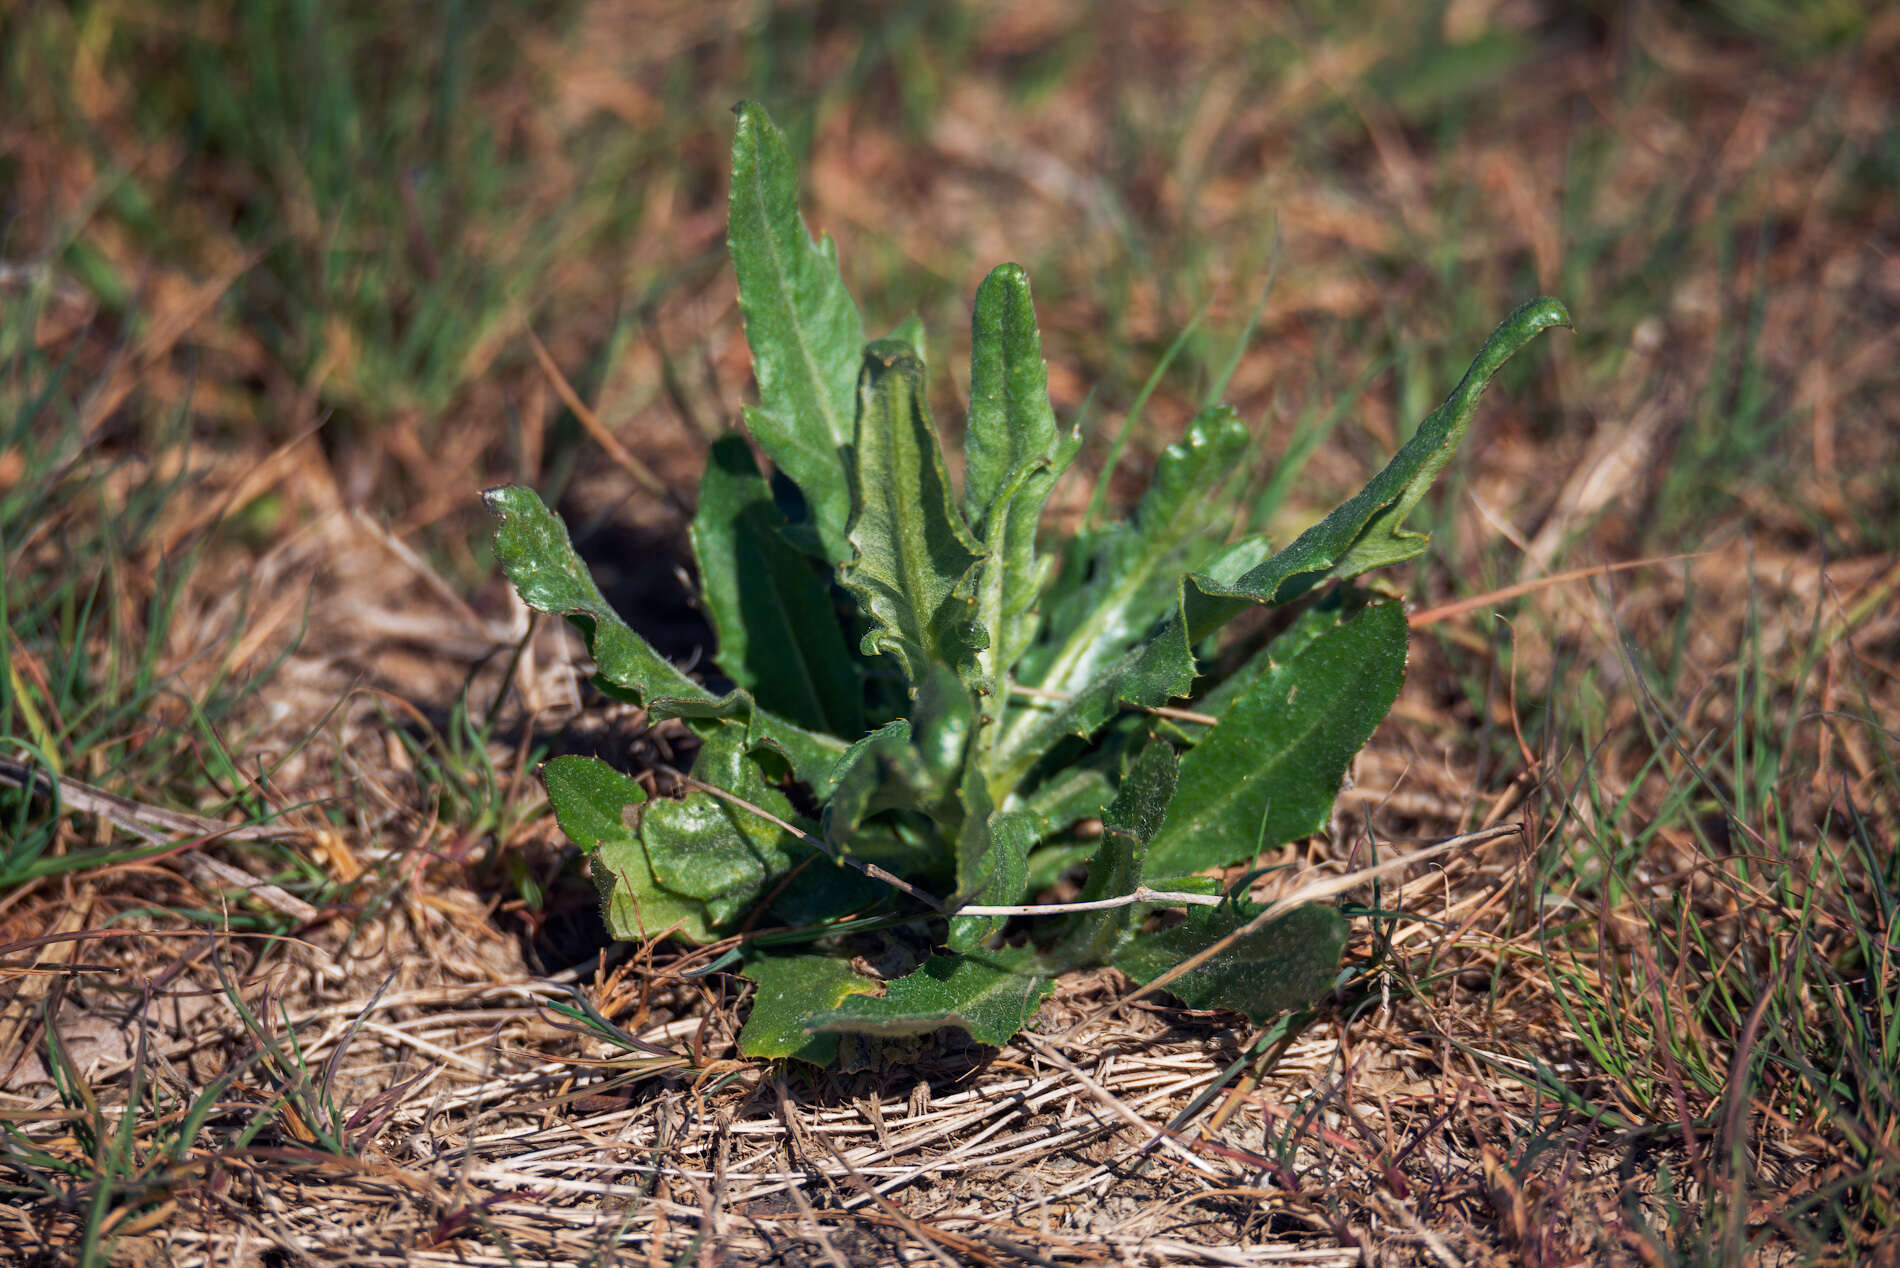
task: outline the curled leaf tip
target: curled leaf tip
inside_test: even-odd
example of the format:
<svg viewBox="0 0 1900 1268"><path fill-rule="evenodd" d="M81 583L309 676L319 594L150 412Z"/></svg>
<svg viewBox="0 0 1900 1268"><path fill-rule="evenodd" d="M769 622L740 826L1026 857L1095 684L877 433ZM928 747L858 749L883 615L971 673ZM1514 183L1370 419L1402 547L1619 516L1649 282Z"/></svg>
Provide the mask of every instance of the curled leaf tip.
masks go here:
<svg viewBox="0 0 1900 1268"><path fill-rule="evenodd" d="M1523 305L1507 319L1506 324L1522 322L1539 330L1555 327L1574 328L1574 322L1565 304L1559 299L1549 295L1536 298Z"/></svg>

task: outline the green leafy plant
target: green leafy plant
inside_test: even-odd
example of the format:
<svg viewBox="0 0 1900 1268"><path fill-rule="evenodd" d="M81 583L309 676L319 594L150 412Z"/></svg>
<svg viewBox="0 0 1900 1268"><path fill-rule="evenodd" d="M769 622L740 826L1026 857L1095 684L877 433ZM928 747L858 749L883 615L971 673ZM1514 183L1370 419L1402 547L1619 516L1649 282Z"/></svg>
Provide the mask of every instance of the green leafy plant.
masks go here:
<svg viewBox="0 0 1900 1268"><path fill-rule="evenodd" d="M608 607L557 519L524 487L490 490L500 560L528 605L569 619L587 640L602 690L688 724L702 739L684 798L649 801L633 779L591 758L559 757L544 772L561 828L592 858L611 932L628 939L671 933L702 944L742 932L727 960L758 988L739 1045L750 1056L832 1061L841 1035L903 1037L954 1027L995 1045L1024 1027L1061 972L1109 963L1196 1006L1238 1009L1257 1019L1309 1002L1333 984L1347 928L1336 908L1311 904L1264 921L1261 907L1202 874L1315 832L1325 822L1347 765L1395 699L1404 673L1408 630L1400 604L1348 579L1416 557L1427 541L1403 522L1452 454L1489 379L1518 348L1568 315L1550 298L1522 306L1486 342L1463 381L1366 487L1277 553L1234 510L1250 434L1230 406L1210 406L1165 453L1132 519L1050 544L1038 534L1044 504L1081 443L1054 418L1028 280L1016 265L997 267L976 291L964 482L955 490L926 403L924 357L915 321L868 343L829 240L813 242L796 208L796 170L782 135L758 106L738 107L728 234L760 399L710 452L691 535L728 692L717 696L659 656ZM1302 604L1279 635L1216 681L1216 633L1241 611ZM1087 869L1074 902L1037 907L1026 900L1078 867ZM777 471L769 481L753 460L754 443ZM1193 711L1154 712L1189 697Z"/></svg>

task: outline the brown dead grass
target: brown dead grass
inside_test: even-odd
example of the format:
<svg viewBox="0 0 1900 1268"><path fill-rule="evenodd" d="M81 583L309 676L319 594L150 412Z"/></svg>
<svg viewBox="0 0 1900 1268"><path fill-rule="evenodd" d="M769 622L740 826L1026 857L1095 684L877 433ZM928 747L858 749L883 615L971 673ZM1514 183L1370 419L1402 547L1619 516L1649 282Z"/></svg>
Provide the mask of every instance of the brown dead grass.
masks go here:
<svg viewBox="0 0 1900 1268"><path fill-rule="evenodd" d="M1809 838L1846 788L1893 842L1880 749L1841 717L1900 717L1900 609L1892 560L1867 548L1856 516L1892 512L1894 302L1900 302L1892 206L1852 206L1828 146L1891 126L1899 27L1877 22L1864 47L1825 64L1790 68L1648 10L1612 31L1662 69L1647 89L1623 79L1627 51L1561 28L1519 86L1442 155L1356 84L1386 52L1376 33L1310 48L1298 68L1258 93L1254 76L1225 53L1219 8L1107 24L1061 85L1031 109L1005 92L1019 52L1087 20L1081 10L1037 4L987 27L970 73L947 85L927 137L912 140L850 103L824 116L808 179L816 221L840 237L845 261L891 251L960 297L977 265L1062 242L1038 279L1057 408L1072 413L1111 358L1106 327L1137 345L1164 342L1191 312L1165 285L1142 281L1111 314L1095 289L1122 249L1108 193L1150 231L1158 276L1179 263L1167 243L1235 242L1233 261L1201 265L1231 325L1263 256L1254 227L1270 209L1286 262L1257 351L1232 386L1247 417L1275 416L1324 391L1316 355L1336 355L1341 321L1395 314L1429 322L1440 284L1420 268L1375 279L1363 261L1456 242L1476 288L1528 269L1546 289L1563 283L1562 167L1580 112L1618 137L1623 166L1599 191L1598 221L1624 216L1688 163L1705 173L1671 215L1695 224L1740 189L1773 240L1730 272L1688 276L1612 357L1536 351L1555 366L1559 409L1580 424L1537 435L1507 401L1487 408L1458 515L1465 544L1424 577L1428 602L1583 562L1631 558L1709 374L1721 320L1768 286L1761 370L1802 406L1784 487L1741 489L1695 559L1540 591L1517 614L1506 673L1491 623L1452 617L1420 640L1404 698L1360 763L1333 832L1280 860L1315 868L1365 863L1368 845L1523 819L1529 846L1505 844L1394 880L1377 903L1406 913L1383 932L1375 990L1328 1010L1262 1070L1229 1074L1253 1039L1234 1019L1141 1002L1076 1031L1127 984L1111 973L1065 979L1037 1028L998 1052L945 1044L832 1075L735 1059L735 979L685 979L666 948L618 949L550 974L567 925L585 923L586 895L561 882L561 844L522 755L537 734L641 771L672 761L679 737L587 696L576 644L527 615L461 546L479 532L478 488L503 476L534 478L559 406L548 380L518 340L484 350L454 425L423 436L415 416L326 441L313 429L345 400L350 366L296 379L223 320L217 300L252 259L212 235L148 273L150 318L135 339L103 326L82 292L52 308L40 335L93 385L84 399L100 425L152 418L186 402L234 426L195 456L193 505L177 507L131 559L137 572L267 492L284 503L270 540L219 540L167 634L168 663L238 632L241 673L289 653L234 739L253 760L288 756L271 794L348 807L344 826L292 809L273 831L338 885L328 908L278 905L294 936L208 933L165 912L274 902L244 855L200 842L203 826L105 812L73 822L73 841L156 834L179 853L102 873L39 882L0 898L0 1111L76 1177L0 1211L0 1260L64 1263L74 1252L90 1196L85 1145L47 1081L47 1031L54 1030L109 1123L123 1112L135 1065L146 1090L133 1127L137 1153L165 1139L183 1104L238 1070L206 1128L207 1143L261 1118L244 1145L200 1144L156 1168L105 1215L117 1263L1636 1263L1673 1218L1653 1178L1673 1172L1673 1201L1713 1198L1708 1141L1685 1126L1711 1109L1616 1086L1591 1064L1534 948L1538 857L1599 823L1572 783L1568 757L1525 737L1521 761L1501 763L1472 736L1551 735L1580 661L1624 682L1617 649L1664 632L1692 604L1685 733L1720 733L1753 614L1758 662L1785 668L1818 647L1823 687L1796 733L1814 766L1789 811ZM691 273L649 302L649 332L600 383L587 404L673 488L691 489L706 432L743 400L748 371L728 278ZM523 53L560 86L548 109L496 104L532 138L602 115L650 126L661 110L664 58L696 50L714 83L732 83L729 7L589 5L574 37L523 33ZM443 792L393 732L427 739L467 685L477 711L496 710L506 814L478 832L444 814ZM625 533L629 593L655 598L667 638L689 649L692 614L668 598L679 514L605 464L579 481L570 510L605 514ZM1753 1185L1747 1223L1759 1229L1840 1172L1838 1134L1761 1111L1748 1120ZM717 168L720 119L650 195L630 269L715 248L722 229L699 169ZM1594 770L1635 822L1662 811L1668 769L1647 769L1640 695L1633 687L1603 704ZM231 993L327 1080L351 1146L320 1149L310 1124L277 1101ZM563 261L559 301L537 321L554 361L583 365L599 345L613 303L614 269ZM1651 875L1700 886L1701 909L1741 939L1752 907L1677 834L1647 859ZM1345 487L1388 451L1399 423L1387 393L1315 460L1317 483ZM1100 173L1115 128L1183 104L1178 85L1200 84L1179 150ZM46 138L12 138L21 176L49 215L92 178ZM1311 183L1310 147L1291 125L1339 97L1361 125L1323 188ZM636 1062L545 1006L577 985L606 1017L674 1057ZM134 154L123 87L97 83L83 98L125 162L184 161L170 151ZM1537 1062L1588 1102L1635 1125L1616 1131L1509 1076ZM1618 973L1637 954L1616 911L1599 911L1606 954L1564 966L1584 974ZM1442 224L1418 194L1434 182L1483 191L1468 221ZM533 913L507 883L508 860L554 886L548 911ZM1539 6L1491 5L1493 21L1538 32L1556 21ZM1611 244L1597 272L1626 280L1648 243ZM848 65L849 30L821 32L813 66ZM1180 393L1156 398L1161 439L1191 411ZM497 696L512 648L529 639L506 696ZM1174 1120L1200 1093L1222 1089L1185 1122ZM551 185L573 179L549 144Z"/></svg>

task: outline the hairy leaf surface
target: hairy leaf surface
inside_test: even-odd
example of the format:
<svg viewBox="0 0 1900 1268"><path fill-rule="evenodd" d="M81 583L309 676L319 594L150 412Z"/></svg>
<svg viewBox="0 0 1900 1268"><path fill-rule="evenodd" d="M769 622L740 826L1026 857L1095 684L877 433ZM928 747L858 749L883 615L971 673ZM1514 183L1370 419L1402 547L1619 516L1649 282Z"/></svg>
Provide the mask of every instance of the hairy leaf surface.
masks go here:
<svg viewBox="0 0 1900 1268"><path fill-rule="evenodd" d="M1003 1045L1029 1022L1053 985L1050 979L1034 974L1032 958L1023 952L1005 951L933 956L912 973L889 983L883 996L852 995L835 1009L812 1016L807 1029L820 1034L856 1033L889 1038L928 1034L948 1026L967 1031L979 1043Z"/></svg>
<svg viewBox="0 0 1900 1268"><path fill-rule="evenodd" d="M1054 483L1073 458L1080 438L1060 439L1048 395L1047 374L1027 276L1019 266L1007 263L992 271L978 289L973 314L969 423L965 443L966 468L965 513L983 546L984 560L976 587L979 623L992 634L990 645L979 654L979 689L988 695L1003 689L1008 674L1035 634L1033 608L1050 564L1036 552L1036 534L1042 510Z"/></svg>
<svg viewBox="0 0 1900 1268"><path fill-rule="evenodd" d="M1179 787L1165 822L1149 853L1153 869L1183 873L1229 864L1320 830L1327 820L1346 768L1394 702L1404 677L1408 630L1400 603L1377 603L1301 644L1283 664L1275 661L1273 644L1263 654L1269 662L1244 693L1227 706L1219 724L1182 760Z"/></svg>
<svg viewBox="0 0 1900 1268"><path fill-rule="evenodd" d="M747 426L774 463L799 486L811 510L817 535L828 559L838 564L850 557L845 537L850 508L846 450L853 438L856 386L864 338L859 310L840 278L834 243L828 238L814 242L797 208L797 169L782 134L763 109L749 101L736 107L738 121L733 145L728 237L760 398L759 404L743 411Z"/></svg>
<svg viewBox="0 0 1900 1268"><path fill-rule="evenodd" d="M835 1035L813 1035L804 1025L811 1016L835 1009L849 996L876 992L880 983L853 970L846 961L821 955L761 956L748 960L740 975L757 984L749 1016L737 1040L742 1055L754 1058L794 1058L822 1066L832 1063L839 1043Z"/></svg>
<svg viewBox="0 0 1900 1268"><path fill-rule="evenodd" d="M888 653L914 686L934 665L959 665L988 638L974 626L972 604L955 592L980 555L952 505L938 439L924 397L924 366L907 343L884 339L864 349L853 481L853 512L848 539L856 554L840 575L874 622L861 647L864 654Z"/></svg>
<svg viewBox="0 0 1900 1268"><path fill-rule="evenodd" d="M1287 1010L1306 1005L1331 989L1348 932L1345 919L1331 906L1310 905L1293 909L1163 987L1192 1008L1224 1008L1244 1013L1258 1025ZM1192 907L1183 923L1162 931L1126 938L1111 962L1144 985L1245 926L1265 909L1248 901L1212 907Z"/></svg>

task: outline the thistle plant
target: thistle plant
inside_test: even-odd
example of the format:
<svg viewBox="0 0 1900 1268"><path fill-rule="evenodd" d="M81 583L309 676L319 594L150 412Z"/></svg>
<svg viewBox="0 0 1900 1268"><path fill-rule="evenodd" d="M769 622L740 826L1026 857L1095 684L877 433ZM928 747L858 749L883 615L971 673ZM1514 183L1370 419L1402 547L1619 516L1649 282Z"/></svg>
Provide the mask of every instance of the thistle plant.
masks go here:
<svg viewBox="0 0 1900 1268"><path fill-rule="evenodd" d="M554 515L525 487L490 490L500 561L530 607L569 619L587 642L601 690L688 725L701 740L682 798L649 800L632 777L592 758L558 757L543 772L561 828L590 858L614 937L735 941L726 961L757 986L739 1044L746 1055L832 1062L841 1036L903 1037L954 1027L999 1045L1026 1025L1061 973L1108 964L1197 1006L1238 1010L1257 1020L1312 1001L1334 984L1348 925L1337 907L1311 904L1275 916L1210 875L1322 828L1350 761L1397 697L1406 665L1407 625L1400 602L1352 579L1417 557L1427 540L1403 523L1453 453L1491 376L1527 341L1569 317L1555 299L1532 300L1499 325L1453 392L1370 483L1282 549L1235 527L1250 432L1228 405L1207 408L1164 453L1132 518L1053 541L1039 529L1048 498L1082 443L1054 414L1028 280L1017 265L998 266L976 290L962 488L953 487L926 401L924 344L915 321L869 342L829 240L813 241L796 207L796 169L782 136L761 108L738 107L728 235L759 392L737 430L711 446L691 531L703 606L717 635L717 667L735 688L716 695L656 653L604 601ZM1218 635L1227 621L1254 607L1292 608L1281 632L1225 674ZM1047 906L1033 899L1067 875L1080 882L1075 901Z"/></svg>

